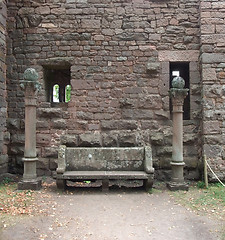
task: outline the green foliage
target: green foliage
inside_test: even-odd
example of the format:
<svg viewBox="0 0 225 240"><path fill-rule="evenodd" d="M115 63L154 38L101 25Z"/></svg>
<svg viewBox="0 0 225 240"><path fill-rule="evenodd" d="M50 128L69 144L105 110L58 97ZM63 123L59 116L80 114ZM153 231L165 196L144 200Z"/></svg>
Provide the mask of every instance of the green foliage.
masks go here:
<svg viewBox="0 0 225 240"><path fill-rule="evenodd" d="M205 188L205 183L201 181L200 181L198 182L197 183L197 187L201 189Z"/></svg>
<svg viewBox="0 0 225 240"><path fill-rule="evenodd" d="M9 177L5 177L2 182L1 184L5 185L10 183L14 181L10 178Z"/></svg>
<svg viewBox="0 0 225 240"><path fill-rule="evenodd" d="M65 91L65 102L69 102L71 99L71 85L67 85Z"/></svg>
<svg viewBox="0 0 225 240"><path fill-rule="evenodd" d="M84 181L84 183L90 184L92 182L90 181Z"/></svg>
<svg viewBox="0 0 225 240"><path fill-rule="evenodd" d="M225 205L225 186L224 188L221 184L215 183L217 184L209 184L209 188L207 189L203 189L203 184L198 182L196 187L190 187L189 191L188 192L184 192L180 191L172 193L178 200L180 202L185 205L186 205L194 210L199 211L207 212L211 214L225 215L224 211L221 211L221 209L224 209Z"/></svg>
<svg viewBox="0 0 225 240"><path fill-rule="evenodd" d="M53 86L53 100L54 102L58 102L59 100L59 85L57 84Z"/></svg>
<svg viewBox="0 0 225 240"><path fill-rule="evenodd" d="M149 189L148 192L148 194L153 194L153 189Z"/></svg>

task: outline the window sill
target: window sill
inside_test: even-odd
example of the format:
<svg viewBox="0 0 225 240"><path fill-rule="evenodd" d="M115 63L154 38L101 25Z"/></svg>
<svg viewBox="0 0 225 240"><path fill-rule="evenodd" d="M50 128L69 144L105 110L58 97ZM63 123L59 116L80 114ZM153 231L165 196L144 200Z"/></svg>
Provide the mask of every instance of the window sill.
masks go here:
<svg viewBox="0 0 225 240"><path fill-rule="evenodd" d="M67 108L68 107L68 103L64 102L51 102L51 107L54 107L52 108L56 107L63 108Z"/></svg>

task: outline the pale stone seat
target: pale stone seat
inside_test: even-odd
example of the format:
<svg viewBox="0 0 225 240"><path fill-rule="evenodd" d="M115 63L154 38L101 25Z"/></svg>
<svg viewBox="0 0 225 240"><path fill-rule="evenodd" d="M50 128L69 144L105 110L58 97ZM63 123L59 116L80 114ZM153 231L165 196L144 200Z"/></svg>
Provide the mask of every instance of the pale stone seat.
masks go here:
<svg viewBox="0 0 225 240"><path fill-rule="evenodd" d="M154 169L152 165L152 154L151 147L147 146L143 147L134 147L130 148L126 147L111 148L81 147L73 148L75 147L66 147L65 145L61 145L59 150L58 159L58 165L56 178L57 186L58 188L65 189L67 180L81 181L84 180L102 180L102 185L103 189L108 189L109 184L109 180L144 180L144 184L147 191L152 188L154 175Z"/></svg>

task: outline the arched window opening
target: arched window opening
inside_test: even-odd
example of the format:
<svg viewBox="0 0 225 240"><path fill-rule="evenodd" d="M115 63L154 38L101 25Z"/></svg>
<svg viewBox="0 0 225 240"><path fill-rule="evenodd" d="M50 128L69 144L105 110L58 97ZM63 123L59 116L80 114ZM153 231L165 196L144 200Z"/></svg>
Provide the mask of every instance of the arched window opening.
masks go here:
<svg viewBox="0 0 225 240"><path fill-rule="evenodd" d="M65 88L65 102L69 102L71 99L71 85L67 85Z"/></svg>
<svg viewBox="0 0 225 240"><path fill-rule="evenodd" d="M59 85L57 84L56 83L53 87L53 102L59 102Z"/></svg>

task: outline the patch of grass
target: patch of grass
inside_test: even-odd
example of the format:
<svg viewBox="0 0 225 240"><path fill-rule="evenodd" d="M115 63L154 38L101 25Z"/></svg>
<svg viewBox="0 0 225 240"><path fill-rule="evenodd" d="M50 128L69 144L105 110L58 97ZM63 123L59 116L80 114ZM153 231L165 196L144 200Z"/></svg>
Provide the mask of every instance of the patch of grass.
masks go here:
<svg viewBox="0 0 225 240"><path fill-rule="evenodd" d="M149 190L148 193L149 194L153 194L162 193L163 191L164 190L153 188Z"/></svg>
<svg viewBox="0 0 225 240"><path fill-rule="evenodd" d="M193 186L189 188L189 191L181 191L173 192L169 193L175 198L177 202L184 206L185 206L198 214L203 215L211 216L222 221L225 221L225 187L218 183L214 184L209 184L209 188L207 189L203 188L203 184L199 182ZM222 235L223 235L221 239L225 239L225 229L222 230Z"/></svg>
<svg viewBox="0 0 225 240"><path fill-rule="evenodd" d="M2 182L1 184L4 184L2 185L7 184L8 184L14 181L10 178L9 177L5 177Z"/></svg>
<svg viewBox="0 0 225 240"><path fill-rule="evenodd" d="M197 183L197 187L201 189L205 188L205 183L201 181L200 181L198 182Z"/></svg>
<svg viewBox="0 0 225 240"><path fill-rule="evenodd" d="M197 186L190 187L189 191L187 192L180 191L171 193L179 202L189 207L193 210L200 212L204 212L212 214L215 213L215 214L219 214L220 217L225 217L225 189L222 185L218 184L210 184L208 189L203 189L201 184L199 189L199 183L197 183Z"/></svg>

